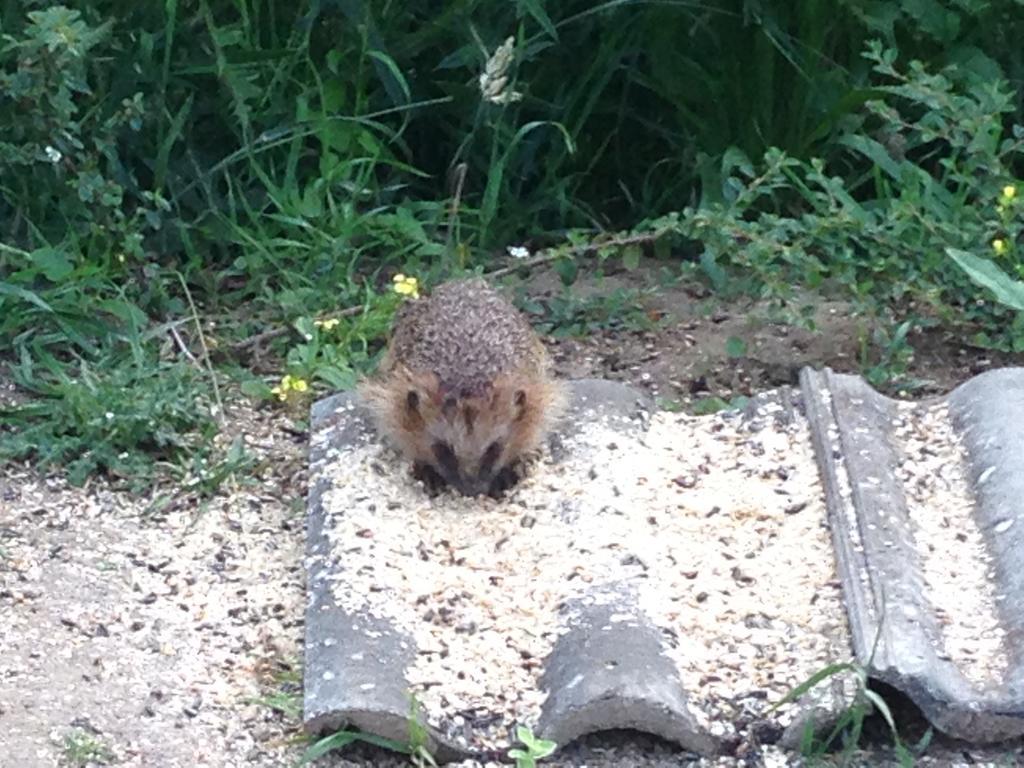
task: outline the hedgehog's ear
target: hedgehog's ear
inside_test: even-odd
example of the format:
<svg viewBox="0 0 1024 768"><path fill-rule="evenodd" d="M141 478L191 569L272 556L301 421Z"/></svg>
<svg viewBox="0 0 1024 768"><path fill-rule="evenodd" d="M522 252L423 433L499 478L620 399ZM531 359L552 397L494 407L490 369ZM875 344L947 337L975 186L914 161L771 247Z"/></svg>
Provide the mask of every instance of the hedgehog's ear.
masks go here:
<svg viewBox="0 0 1024 768"><path fill-rule="evenodd" d="M516 413L515 420L519 420L523 418L526 412L527 404L527 395L525 390L520 389L515 391L513 398L513 402Z"/></svg>

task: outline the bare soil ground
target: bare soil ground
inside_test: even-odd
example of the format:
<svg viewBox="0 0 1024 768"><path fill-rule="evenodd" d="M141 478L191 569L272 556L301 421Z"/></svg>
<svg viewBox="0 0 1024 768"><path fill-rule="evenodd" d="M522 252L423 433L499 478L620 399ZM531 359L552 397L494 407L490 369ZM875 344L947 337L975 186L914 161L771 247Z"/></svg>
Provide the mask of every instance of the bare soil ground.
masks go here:
<svg viewBox="0 0 1024 768"><path fill-rule="evenodd" d="M657 290L641 296L642 312L638 313L651 327L639 327L635 319L588 329L584 335L552 339L550 344L560 373L571 378L593 376L625 381L645 389L667 407L677 406L689 410L706 397L717 397L727 402L738 396L749 396L777 386L796 384L800 368L828 366L839 372L860 373L863 367L879 364L883 353L872 345L872 320L856 315L850 303L803 294L792 304L812 307L813 331L786 321L768 302L744 299L725 304L709 295L704 287L690 283L663 284L657 277L657 262L646 262L638 269L582 280L573 289L582 298L650 290L656 284ZM919 398L947 392L974 375L995 367L1024 364L1024 355L1004 355L974 348L948 331L936 329L910 335L913 354L901 379L914 387L906 396ZM531 296L542 300L556 296L562 291L556 274L541 271L523 284ZM743 341L742 354L730 354L729 339ZM897 388L887 394L904 394Z"/></svg>
<svg viewBox="0 0 1024 768"><path fill-rule="evenodd" d="M207 500L184 488L155 488L135 497L98 480L80 489L21 465L0 468L0 764L10 768L89 765L88 750L111 765L164 767L295 766L306 745L298 733L302 655L304 510L306 440L279 411L240 404L230 409L227 440L240 433L259 462L256 471ZM567 376L600 376L632 382L666 403L686 405L709 394L727 400L793 381L798 368L809 363L853 372L858 366L860 323L840 302L818 305L819 331L810 332L773 321L764 307L749 303L713 307L684 286L657 292L644 308L660 321L647 331L620 324L552 342L559 370ZM635 734L601 734L566 748L552 766L662 766L686 764L691 757L658 740ZM985 355L938 336L914 340L920 351L909 373L927 383L920 393L945 391L984 369L1024 361ZM936 738L920 765L1024 765L1021 744L979 749ZM322 766L407 765L376 750L356 749L318 761ZM721 765L787 765L791 759L755 745L743 745ZM602 292L643 283L642 271L582 287ZM857 759L860 765L893 764L883 745ZM727 353L728 338L743 338L747 351L736 358ZM897 702L913 731L922 727L912 708ZM542 277L530 288L540 294L554 289L551 277Z"/></svg>

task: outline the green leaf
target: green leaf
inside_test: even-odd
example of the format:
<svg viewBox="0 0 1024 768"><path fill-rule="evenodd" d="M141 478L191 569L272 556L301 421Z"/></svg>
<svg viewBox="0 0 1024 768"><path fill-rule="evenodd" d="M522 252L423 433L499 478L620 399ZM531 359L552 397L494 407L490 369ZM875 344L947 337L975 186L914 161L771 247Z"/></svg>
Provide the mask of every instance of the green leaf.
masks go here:
<svg viewBox="0 0 1024 768"><path fill-rule="evenodd" d="M316 337L317 331L315 324L314 319L310 317L304 316L296 319L292 325L304 340L310 341Z"/></svg>
<svg viewBox="0 0 1024 768"><path fill-rule="evenodd" d="M725 400L717 396L710 396L712 397L703 398L699 400L694 404L693 409L695 415L708 415L716 413L720 411L728 409L729 405Z"/></svg>
<svg viewBox="0 0 1024 768"><path fill-rule="evenodd" d="M318 368L315 372L316 377L326 382L332 389L346 391L354 388L356 381L356 375L354 371L336 366L324 366Z"/></svg>
<svg viewBox="0 0 1024 768"><path fill-rule="evenodd" d="M189 94L184 104L175 114L165 135L158 149L154 170L154 189L158 190L163 189L172 148L181 137L186 119L190 113L193 104L194 94Z"/></svg>
<svg viewBox="0 0 1024 768"><path fill-rule="evenodd" d="M747 352L747 344L743 339L736 337L729 337L726 342L726 352L729 358L737 358L744 357Z"/></svg>
<svg viewBox="0 0 1024 768"><path fill-rule="evenodd" d="M497 213L498 204L506 167L519 143L530 133L539 127L552 126L560 132L567 152L571 154L575 152L575 146L571 136L563 124L553 121L531 121L520 127L509 142L503 154L494 161L488 171L488 176L480 208L480 231L485 234Z"/></svg>
<svg viewBox="0 0 1024 768"><path fill-rule="evenodd" d="M578 266L575 260L570 257L565 257L557 260L554 264L554 268L560 278L563 285L568 286L572 285L576 281L578 274Z"/></svg>
<svg viewBox="0 0 1024 768"><path fill-rule="evenodd" d="M352 731L340 731L318 741L306 750L300 761L299 765L306 765L334 750L343 748L357 741L366 743L403 754L410 754L410 748L400 742L371 734Z"/></svg>
<svg viewBox="0 0 1024 768"><path fill-rule="evenodd" d="M901 181L905 166L910 168L909 164L901 163L893 159L887 150L876 140L857 134L850 134L841 138L840 143L844 144L869 160L882 170L895 181Z"/></svg>
<svg viewBox="0 0 1024 768"><path fill-rule="evenodd" d="M1012 309L1024 312L1024 283L1012 279L991 261L961 250L951 248L947 248L946 252L964 271L973 282L991 291L999 303Z"/></svg>
<svg viewBox="0 0 1024 768"><path fill-rule="evenodd" d="M410 88L403 74L394 60L384 52L376 50L372 50L367 53L370 57L383 64L394 80L399 85L407 103L411 100L411 93Z"/></svg>
<svg viewBox="0 0 1024 768"><path fill-rule="evenodd" d="M519 0L518 4L521 10L525 10L541 27L553 40L557 40L558 36L556 28L539 0Z"/></svg>
<svg viewBox="0 0 1024 768"><path fill-rule="evenodd" d="M630 270L634 270L639 267L641 256L641 249L639 245L633 244L625 247L622 254L623 265Z"/></svg>
<svg viewBox="0 0 1024 768"><path fill-rule="evenodd" d="M4 282L0 282L0 295L10 295L35 305L46 312L54 313L54 309L44 301L35 293L23 288Z"/></svg>
<svg viewBox="0 0 1024 768"><path fill-rule="evenodd" d="M747 154L738 147L732 146L727 148L722 157L720 164L721 176L724 178L730 176L733 170L739 170L745 177L752 178L756 176L756 172Z"/></svg>
<svg viewBox="0 0 1024 768"><path fill-rule="evenodd" d="M60 282L71 274L74 270L74 266L67 254L60 250L52 248L41 248L32 253L32 262L50 282Z"/></svg>
<svg viewBox="0 0 1024 768"><path fill-rule="evenodd" d="M531 752L534 758L543 758L552 755L558 746L554 741L538 739L531 745Z"/></svg>
<svg viewBox="0 0 1024 768"><path fill-rule="evenodd" d="M700 264L702 268L707 275L716 291L720 292L724 291L727 281L727 276L725 270L717 263L717 250L709 244L705 246L700 258Z"/></svg>
<svg viewBox="0 0 1024 768"><path fill-rule="evenodd" d="M357 740L357 734L350 732L339 732L324 738L318 741L306 750L301 759L299 765L304 765L318 759L332 750L344 748Z"/></svg>
<svg viewBox="0 0 1024 768"><path fill-rule="evenodd" d="M145 313L134 304L128 301L115 299L97 301L97 307L102 310L109 313L134 329L142 328L147 325L148 319Z"/></svg>
<svg viewBox="0 0 1024 768"><path fill-rule="evenodd" d="M269 399L273 394L270 386L261 380L253 378L242 382L240 386L242 393L249 397L257 399Z"/></svg>
<svg viewBox="0 0 1024 768"><path fill-rule="evenodd" d="M865 688L863 692L864 697L875 707L885 720L894 736L898 734L894 718L889 707L879 694L871 689Z"/></svg>

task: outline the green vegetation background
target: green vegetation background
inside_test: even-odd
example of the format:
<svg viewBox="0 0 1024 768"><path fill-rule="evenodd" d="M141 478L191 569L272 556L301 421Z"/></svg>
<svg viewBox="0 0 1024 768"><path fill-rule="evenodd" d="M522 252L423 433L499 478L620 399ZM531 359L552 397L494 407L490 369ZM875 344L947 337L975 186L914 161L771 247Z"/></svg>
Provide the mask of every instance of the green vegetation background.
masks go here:
<svg viewBox="0 0 1024 768"><path fill-rule="evenodd" d="M842 295L876 318L886 352L869 372L877 383L897 375L910 329L936 323L957 329L979 347L1024 350L1024 293L1018 247L1024 3L923 0L571 2L276 0L83 0L72 8L25 0L0 0L0 371L28 397L0 411L0 456L65 465L76 482L98 470L142 483L160 466L211 489L246 461L240 445L214 447L225 391L272 399L271 385L287 373L282 398L317 387L347 387L373 360L397 300L390 278L401 271L426 284L464 269L492 270L506 263L506 246L545 247L567 286L581 264L613 258L634 266L642 243L675 274L705 281L724 297L749 292L788 304L795 286ZM505 71L493 54L511 36ZM492 77L483 94L480 79L490 60Z"/></svg>

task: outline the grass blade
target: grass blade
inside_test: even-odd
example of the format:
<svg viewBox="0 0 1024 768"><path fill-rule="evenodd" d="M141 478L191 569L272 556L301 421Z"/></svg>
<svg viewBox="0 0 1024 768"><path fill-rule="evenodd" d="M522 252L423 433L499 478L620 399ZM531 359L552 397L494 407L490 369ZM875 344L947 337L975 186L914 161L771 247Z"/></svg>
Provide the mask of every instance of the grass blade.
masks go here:
<svg viewBox="0 0 1024 768"><path fill-rule="evenodd" d="M837 674L854 670L854 665L847 662L845 663L834 663L822 668L811 676L804 682L794 688L768 710L770 712L774 711L785 704L795 700L806 693L826 679Z"/></svg>
<svg viewBox="0 0 1024 768"><path fill-rule="evenodd" d="M53 308L42 299L38 294L18 286L4 282L0 282L0 295L9 295L35 305L46 312L53 313Z"/></svg>

